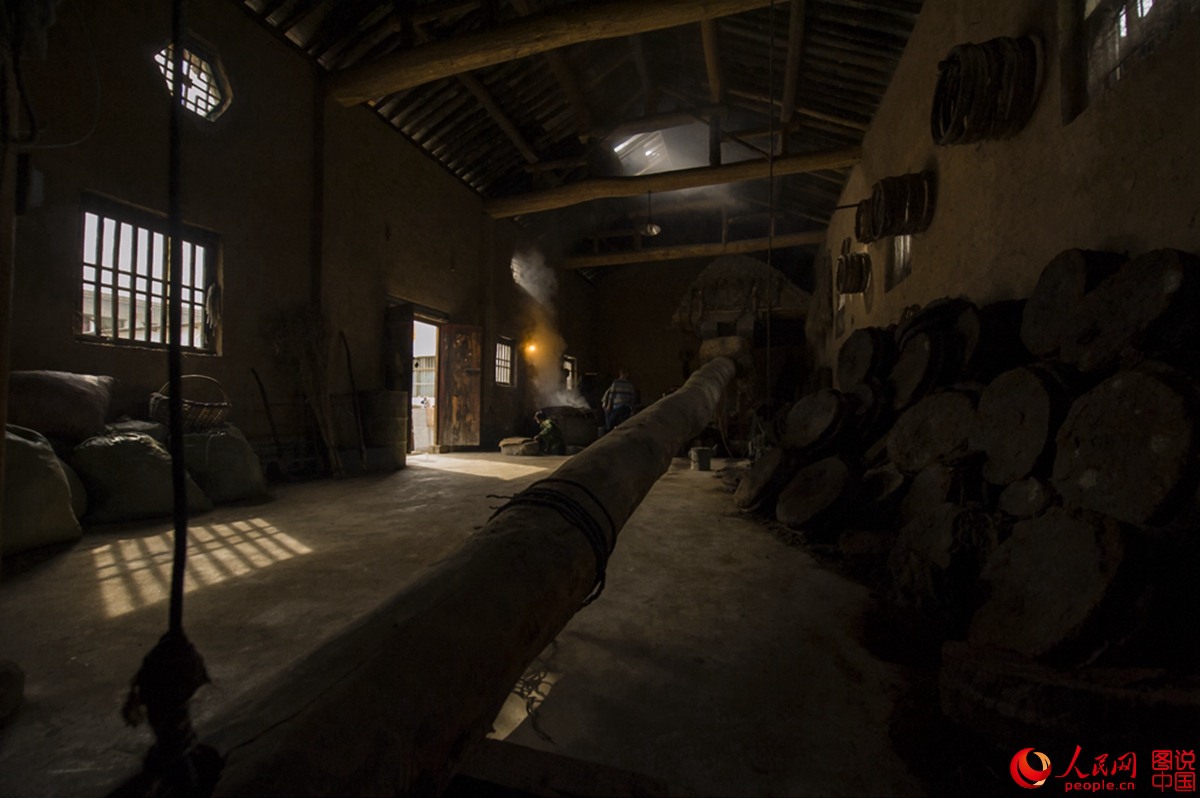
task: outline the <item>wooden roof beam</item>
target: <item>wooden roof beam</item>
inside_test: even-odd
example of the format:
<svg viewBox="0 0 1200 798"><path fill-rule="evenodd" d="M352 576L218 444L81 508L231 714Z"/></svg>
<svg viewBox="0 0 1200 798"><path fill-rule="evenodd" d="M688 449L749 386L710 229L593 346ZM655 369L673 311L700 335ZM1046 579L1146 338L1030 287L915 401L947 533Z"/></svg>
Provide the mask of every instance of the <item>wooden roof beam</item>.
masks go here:
<svg viewBox="0 0 1200 798"><path fill-rule="evenodd" d="M579 269L704 257L714 257L730 254L740 254L802 246L822 245L826 237L826 230L818 230L736 241L647 248L634 251L568 257L563 263L563 269Z"/></svg>
<svg viewBox="0 0 1200 798"><path fill-rule="evenodd" d="M790 0L789 25L789 39L780 117L782 122L787 123L795 112L797 89L803 50L803 39L806 10L806 0Z"/></svg>
<svg viewBox="0 0 1200 798"><path fill-rule="evenodd" d="M649 191L662 192L767 178L772 172L777 177L823 169L834 169L857 164L861 160L862 150L858 145L778 158L772 163L764 159L636 176L596 178L541 191L486 200L483 209L494 218L506 218L571 206L598 199L639 196Z"/></svg>
<svg viewBox="0 0 1200 798"><path fill-rule="evenodd" d="M770 0L616 0L605 4L578 4L537 14L487 31L441 40L409 50L396 52L377 61L334 73L326 80L330 96L345 105L351 105L434 80L533 55L570 45L674 27L770 6Z"/></svg>
<svg viewBox="0 0 1200 798"><path fill-rule="evenodd" d="M534 174L550 171L554 171L567 170L582 167L588 165L588 158L580 156L579 157L565 158L552 161L544 161L537 163L530 163L523 167L524 172Z"/></svg>
<svg viewBox="0 0 1200 798"><path fill-rule="evenodd" d="M705 124L706 120L714 116L725 116L727 109L718 105L712 105L651 115L625 122L605 131L597 130L594 137L599 140L622 140L631 136L693 124Z"/></svg>

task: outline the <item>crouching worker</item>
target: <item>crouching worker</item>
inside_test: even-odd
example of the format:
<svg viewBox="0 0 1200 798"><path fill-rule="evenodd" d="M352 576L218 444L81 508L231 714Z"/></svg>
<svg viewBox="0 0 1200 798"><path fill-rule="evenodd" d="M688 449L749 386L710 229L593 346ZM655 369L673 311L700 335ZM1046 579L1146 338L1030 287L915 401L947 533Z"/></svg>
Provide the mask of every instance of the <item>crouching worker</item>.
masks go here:
<svg viewBox="0 0 1200 798"><path fill-rule="evenodd" d="M535 413L535 419L539 425L540 429L534 440L538 442L540 453L551 455L565 455L565 442L563 434L559 426L540 410Z"/></svg>

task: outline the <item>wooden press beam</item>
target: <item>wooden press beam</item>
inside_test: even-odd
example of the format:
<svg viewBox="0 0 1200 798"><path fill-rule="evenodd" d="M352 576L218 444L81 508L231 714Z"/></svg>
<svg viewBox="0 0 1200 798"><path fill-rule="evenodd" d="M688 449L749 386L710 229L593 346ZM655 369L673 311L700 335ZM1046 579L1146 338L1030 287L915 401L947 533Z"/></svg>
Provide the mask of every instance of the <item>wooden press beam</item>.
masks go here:
<svg viewBox="0 0 1200 798"><path fill-rule="evenodd" d="M565 269L592 268L703 257L716 257L729 254L740 254L802 246L818 245L824 243L826 236L825 230L778 235L772 237L717 243L694 244L666 247L644 248L634 252L611 253L570 257L562 264Z"/></svg>
<svg viewBox="0 0 1200 798"><path fill-rule="evenodd" d="M352 105L431 81L579 43L619 37L688 24L765 7L772 0L616 0L605 4L574 4L564 9L543 12L491 30L442 40L384 57L375 62L334 73L326 80L330 95L342 104Z"/></svg>
<svg viewBox="0 0 1200 798"><path fill-rule="evenodd" d="M862 156L861 146L854 146L777 158L772 163L765 159L746 161L713 167L701 167L645 175L590 179L550 189L513 196L496 198L484 202L484 211L494 218L506 218L576 205L596 199L639 196L648 192L662 192L767 178L772 174L779 177L822 169L836 169L857 164Z"/></svg>
<svg viewBox="0 0 1200 798"><path fill-rule="evenodd" d="M225 717L209 720L203 741L226 760L213 796L385 795L390 796L439 796L473 747L483 739L502 704L528 666L573 617L592 588L595 572L594 550L581 530L548 505L520 504L500 511L456 552L350 628L330 640ZM697 370L682 386L565 462L546 485L558 507L566 501L596 521L608 545L670 464L674 453L707 425L736 369L733 359L718 356ZM621 590L618 577L610 577L607 591Z"/></svg>
<svg viewBox="0 0 1200 798"><path fill-rule="evenodd" d="M790 0L789 23L789 39L780 117L782 122L787 123L791 118L795 110L798 81L803 50L803 36L805 24L806 4L805 0Z"/></svg>

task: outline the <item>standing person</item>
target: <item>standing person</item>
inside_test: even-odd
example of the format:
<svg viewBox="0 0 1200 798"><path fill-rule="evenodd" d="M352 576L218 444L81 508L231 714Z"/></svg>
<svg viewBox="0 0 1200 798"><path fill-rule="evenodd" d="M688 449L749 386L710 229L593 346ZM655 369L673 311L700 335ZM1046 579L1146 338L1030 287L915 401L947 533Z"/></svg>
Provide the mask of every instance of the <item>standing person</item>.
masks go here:
<svg viewBox="0 0 1200 798"><path fill-rule="evenodd" d="M565 441L562 431L556 423L539 410L535 414L535 420L539 425L540 429L535 438L542 454L559 455L565 454Z"/></svg>
<svg viewBox="0 0 1200 798"><path fill-rule="evenodd" d="M638 393L636 388L628 378L627 369L619 368L617 377L603 395L601 404L605 414L605 431L610 431L632 415L633 409L638 400Z"/></svg>

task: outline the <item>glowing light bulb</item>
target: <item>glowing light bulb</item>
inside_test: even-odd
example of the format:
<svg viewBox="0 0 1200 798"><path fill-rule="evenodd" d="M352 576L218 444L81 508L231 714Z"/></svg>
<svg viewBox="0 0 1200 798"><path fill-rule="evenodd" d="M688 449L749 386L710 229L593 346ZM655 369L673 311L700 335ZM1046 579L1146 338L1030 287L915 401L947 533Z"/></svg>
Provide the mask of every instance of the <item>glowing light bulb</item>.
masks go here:
<svg viewBox="0 0 1200 798"><path fill-rule="evenodd" d="M532 354L537 351L537 347L535 343L531 343L526 346L526 353Z"/></svg>

